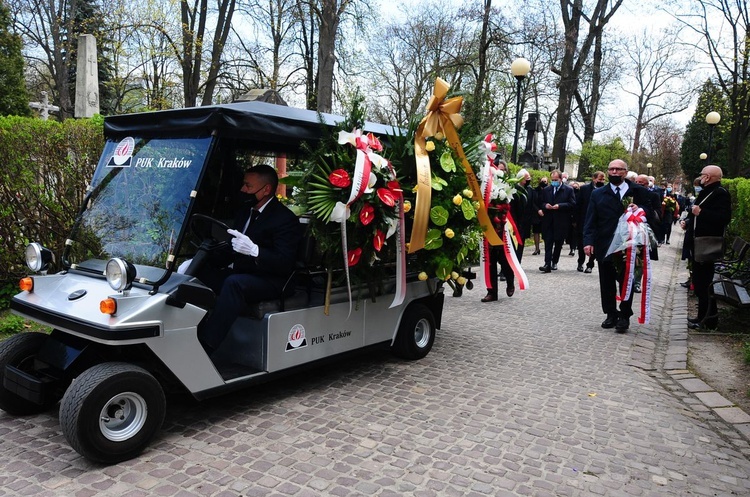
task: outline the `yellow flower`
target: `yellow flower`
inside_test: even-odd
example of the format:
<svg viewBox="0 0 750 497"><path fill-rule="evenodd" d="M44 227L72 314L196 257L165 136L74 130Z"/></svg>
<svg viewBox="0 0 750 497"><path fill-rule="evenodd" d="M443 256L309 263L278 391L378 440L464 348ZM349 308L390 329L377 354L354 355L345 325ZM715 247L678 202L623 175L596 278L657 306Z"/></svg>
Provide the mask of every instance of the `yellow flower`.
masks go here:
<svg viewBox="0 0 750 497"><path fill-rule="evenodd" d="M471 199L473 196L473 191L469 189L464 189L462 193L463 193L463 196L469 199Z"/></svg>
<svg viewBox="0 0 750 497"><path fill-rule="evenodd" d="M455 205L459 206L462 204L463 200L462 196L460 194L456 194L453 198L452 200Z"/></svg>
<svg viewBox="0 0 750 497"><path fill-rule="evenodd" d="M467 280L465 277L461 276L456 279L458 280L456 280L459 285L465 285L467 281Z"/></svg>
<svg viewBox="0 0 750 497"><path fill-rule="evenodd" d="M428 152L434 151L435 149L435 143L432 141L427 141L425 147Z"/></svg>
<svg viewBox="0 0 750 497"><path fill-rule="evenodd" d="M420 272L418 276L418 279L421 281L426 281L428 278L428 276L426 272Z"/></svg>
<svg viewBox="0 0 750 497"><path fill-rule="evenodd" d="M455 271L451 272L451 277L453 280L457 280L459 276L460 275L456 272Z"/></svg>
<svg viewBox="0 0 750 497"><path fill-rule="evenodd" d="M444 231L446 238L452 239L455 235L454 231L452 229L448 228Z"/></svg>
<svg viewBox="0 0 750 497"><path fill-rule="evenodd" d="M405 200L403 204L403 207L404 213L408 213L411 209L412 205L410 201L409 200Z"/></svg>
<svg viewBox="0 0 750 497"><path fill-rule="evenodd" d="M474 208L474 209L478 211L480 207L480 203L477 201L473 201L472 204Z"/></svg>
<svg viewBox="0 0 750 497"><path fill-rule="evenodd" d="M444 134L440 131L439 131L434 135L435 139L443 141L445 137Z"/></svg>

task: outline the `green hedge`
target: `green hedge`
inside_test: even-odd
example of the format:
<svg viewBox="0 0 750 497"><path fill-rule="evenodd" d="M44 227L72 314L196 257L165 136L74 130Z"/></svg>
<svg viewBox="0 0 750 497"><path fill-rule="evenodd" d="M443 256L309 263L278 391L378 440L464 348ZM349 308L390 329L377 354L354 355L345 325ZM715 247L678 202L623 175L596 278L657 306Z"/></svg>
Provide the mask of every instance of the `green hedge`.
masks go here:
<svg viewBox="0 0 750 497"><path fill-rule="evenodd" d="M88 182L92 176L103 146L103 119L97 116L91 119L56 121L9 116L0 118L0 234L0 285L16 284L19 278L27 274L23 250L30 241L37 241L49 248L59 257L62 252L66 238L83 200Z"/></svg>
<svg viewBox="0 0 750 497"><path fill-rule="evenodd" d="M733 178L731 179L723 179L722 184L730 193L732 200L732 219L728 228L728 236L732 239L736 236L740 236L745 240L750 241L750 179L744 178Z"/></svg>

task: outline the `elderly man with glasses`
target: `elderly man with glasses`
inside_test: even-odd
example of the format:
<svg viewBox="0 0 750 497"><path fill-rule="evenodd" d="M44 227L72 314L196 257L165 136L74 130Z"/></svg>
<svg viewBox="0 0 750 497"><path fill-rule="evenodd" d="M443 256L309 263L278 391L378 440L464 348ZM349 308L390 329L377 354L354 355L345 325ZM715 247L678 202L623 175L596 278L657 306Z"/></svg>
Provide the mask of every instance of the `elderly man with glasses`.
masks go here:
<svg viewBox="0 0 750 497"><path fill-rule="evenodd" d="M617 332L624 333L629 329L630 317L633 313L632 308L633 291L627 300L621 301L618 311L617 304L618 285L621 289L625 278L621 253L606 255L613 238L620 218L625 211L624 198L630 199L630 203L642 207L648 216L652 210L648 192L645 188L626 179L627 165L623 160L617 159L609 163L608 172L609 185L593 190L587 211L584 227L584 251L587 256L594 255L598 263L602 311L608 316L601 325L605 329L615 328Z"/></svg>

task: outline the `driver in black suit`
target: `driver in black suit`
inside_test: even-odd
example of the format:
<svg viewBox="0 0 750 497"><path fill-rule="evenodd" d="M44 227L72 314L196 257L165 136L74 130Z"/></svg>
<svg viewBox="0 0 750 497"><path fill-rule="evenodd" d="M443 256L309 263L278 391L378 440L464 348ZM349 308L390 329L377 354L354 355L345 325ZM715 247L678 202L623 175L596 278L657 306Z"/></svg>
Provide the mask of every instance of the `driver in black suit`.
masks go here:
<svg viewBox="0 0 750 497"><path fill-rule="evenodd" d="M616 299L618 287L622 288L624 281L624 271L619 271L614 258L622 259L622 255L617 253L606 255L614 236L620 218L625 211L623 199L630 196L633 204L643 208L648 217L652 210L648 190L637 184L625 179L627 172L627 164L619 158L609 163L608 170L609 185L594 190L591 195L584 226L584 251L587 256L594 255L598 264L602 310L608 316L602 324L602 328L614 328L618 332L626 332L629 328L629 320L633 313L632 308L633 291L627 301L622 301L618 312Z"/></svg>
<svg viewBox="0 0 750 497"><path fill-rule="evenodd" d="M258 165L246 171L241 191L247 199L235 219L234 228L227 231L232 237L232 251L225 262L226 268L206 276L204 282L218 293L216 304L208 320L199 330L198 337L209 355L218 348L243 308L249 303L280 297L285 283L294 269L298 247L302 233L298 217L275 197L278 184L277 172L269 165Z"/></svg>

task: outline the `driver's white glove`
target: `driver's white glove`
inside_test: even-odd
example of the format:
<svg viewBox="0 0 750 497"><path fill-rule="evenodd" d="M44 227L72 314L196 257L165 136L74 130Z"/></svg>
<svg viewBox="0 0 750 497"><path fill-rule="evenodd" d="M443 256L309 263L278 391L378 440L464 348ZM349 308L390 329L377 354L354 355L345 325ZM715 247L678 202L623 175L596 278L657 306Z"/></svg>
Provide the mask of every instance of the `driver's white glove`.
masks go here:
<svg viewBox="0 0 750 497"><path fill-rule="evenodd" d="M256 257L258 256L259 250L258 245L253 242L248 236L236 230L230 229L226 232L233 236L232 243L233 250L241 254Z"/></svg>
<svg viewBox="0 0 750 497"><path fill-rule="evenodd" d="M192 262L193 259L188 259L179 265L177 272L179 274L185 274L186 271Z"/></svg>

